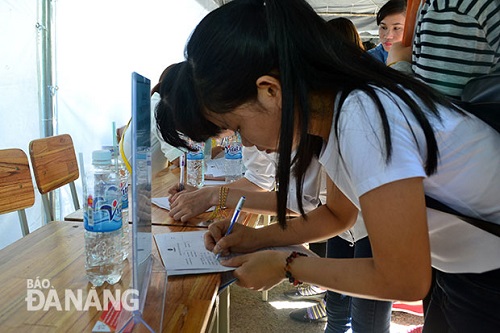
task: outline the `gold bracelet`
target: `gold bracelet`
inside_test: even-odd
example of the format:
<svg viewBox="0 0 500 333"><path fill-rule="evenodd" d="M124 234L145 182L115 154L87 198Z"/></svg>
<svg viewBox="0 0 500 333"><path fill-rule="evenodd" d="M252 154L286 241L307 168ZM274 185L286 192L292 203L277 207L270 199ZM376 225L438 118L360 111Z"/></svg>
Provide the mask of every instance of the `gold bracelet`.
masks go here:
<svg viewBox="0 0 500 333"><path fill-rule="evenodd" d="M221 186L219 194L219 206L221 209L225 209L226 207L226 203L229 190L229 188L227 187Z"/></svg>
<svg viewBox="0 0 500 333"><path fill-rule="evenodd" d="M229 190L229 188L227 187L221 186L219 190L219 202L212 214L210 215L209 219L211 220L217 218L223 218L225 217L225 213L224 209L226 208L226 203Z"/></svg>
<svg viewBox="0 0 500 333"><path fill-rule="evenodd" d="M217 216L222 219L226 217L226 213L225 213L227 197L229 192L229 188L227 187L222 186L220 189L218 211Z"/></svg>

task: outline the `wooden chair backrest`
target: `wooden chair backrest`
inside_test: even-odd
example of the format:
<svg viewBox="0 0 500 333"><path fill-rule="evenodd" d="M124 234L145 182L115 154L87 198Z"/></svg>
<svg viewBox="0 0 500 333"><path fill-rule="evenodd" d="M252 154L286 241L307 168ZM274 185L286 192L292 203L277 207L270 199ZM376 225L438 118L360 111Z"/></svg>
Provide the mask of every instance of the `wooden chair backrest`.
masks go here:
<svg viewBox="0 0 500 333"><path fill-rule="evenodd" d="M15 148L0 150L0 214L11 212L27 208L33 206L35 200L33 183L27 156L23 150Z"/></svg>
<svg viewBox="0 0 500 333"><path fill-rule="evenodd" d="M38 139L31 141L29 147L29 152L32 164L33 171L38 189L41 194L45 194L62 186L70 183L79 178L79 170L73 143L71 136L67 134L63 134L55 136Z"/></svg>

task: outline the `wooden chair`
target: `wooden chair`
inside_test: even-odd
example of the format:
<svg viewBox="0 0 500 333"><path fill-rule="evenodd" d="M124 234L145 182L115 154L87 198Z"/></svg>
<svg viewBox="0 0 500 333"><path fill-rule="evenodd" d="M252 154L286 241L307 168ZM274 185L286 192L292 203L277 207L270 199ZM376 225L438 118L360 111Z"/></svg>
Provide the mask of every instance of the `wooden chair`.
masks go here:
<svg viewBox="0 0 500 333"><path fill-rule="evenodd" d="M47 217L47 221L54 221L54 208L48 197L50 192L63 186L69 184L75 209L79 211L80 207L74 181L79 178L79 170L73 143L71 136L67 134L60 135L33 140L29 143L29 150L33 171L38 189L41 194L45 212Z"/></svg>
<svg viewBox="0 0 500 333"><path fill-rule="evenodd" d="M34 189L27 156L22 149L0 149L0 214L18 211L22 233L23 237L29 234L29 229L26 216L25 209L31 207L35 203Z"/></svg>

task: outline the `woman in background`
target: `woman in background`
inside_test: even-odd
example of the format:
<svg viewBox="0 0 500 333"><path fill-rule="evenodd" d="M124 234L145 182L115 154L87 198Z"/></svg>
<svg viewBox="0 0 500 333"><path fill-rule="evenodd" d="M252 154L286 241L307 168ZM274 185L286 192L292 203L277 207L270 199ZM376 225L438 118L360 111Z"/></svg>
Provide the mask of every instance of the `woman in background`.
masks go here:
<svg viewBox="0 0 500 333"><path fill-rule="evenodd" d="M379 61L385 64L387 63L388 53L391 48L393 43L400 42L403 37L405 24L406 6L406 0L390 0L381 7L377 14L376 21L379 28L379 38L380 42L376 47L369 50L366 52Z"/></svg>

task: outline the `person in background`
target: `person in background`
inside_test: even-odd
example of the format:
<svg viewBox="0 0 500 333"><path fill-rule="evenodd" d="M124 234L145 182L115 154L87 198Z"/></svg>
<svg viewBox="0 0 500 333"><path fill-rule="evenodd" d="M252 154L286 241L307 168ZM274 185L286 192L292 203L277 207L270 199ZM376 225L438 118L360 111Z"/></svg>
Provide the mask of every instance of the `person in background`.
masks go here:
<svg viewBox="0 0 500 333"><path fill-rule="evenodd" d="M271 215L275 215L277 210L275 189L276 185L274 176L275 172L276 157L274 153L268 153L258 150L254 147L243 147L243 161L246 168L245 176L233 182L220 186L205 186L199 189L187 186L185 191L179 191L178 184L169 189L171 209L169 215L177 220L186 221L204 212L212 206L221 206L216 211L223 208L235 208L238 201L244 195L246 199L243 210L251 213ZM309 211L315 208L321 203L319 198L321 173L319 163L313 163L307 174L307 179L303 196L303 206L305 210ZM294 199L290 199L288 206L287 215L297 216L300 212ZM214 219L221 216L213 216Z"/></svg>
<svg viewBox="0 0 500 333"><path fill-rule="evenodd" d="M432 0L428 1L412 0L421 7L412 15L417 14L415 27L410 27L405 35L408 47L396 42L390 52L388 61L393 68L411 74L447 96L459 100L464 86L470 79L495 72L500 71L500 0Z"/></svg>
<svg viewBox="0 0 500 333"><path fill-rule="evenodd" d="M352 21L347 18L343 17L336 17L326 22L326 25L330 27L339 35L344 37L347 41L351 41L359 48L364 51L366 50L365 46L358 32L356 27Z"/></svg>
<svg viewBox="0 0 500 333"><path fill-rule="evenodd" d="M376 47L369 50L366 52L382 63L386 64L387 62L388 53L394 43L402 40L404 31L406 8L406 0L389 0L381 7L377 14L376 19L377 26L379 27L379 43Z"/></svg>
<svg viewBox="0 0 500 333"><path fill-rule="evenodd" d="M332 39L325 29L324 22L305 0L234 0L209 13L197 26L187 43L184 62L179 64L179 73L167 91L161 90L162 95L168 95L168 104L162 97L157 114L162 136L173 146L186 147L186 142L177 134L177 130L197 141L203 141L225 129L239 131L245 146L253 145L262 150L277 151L279 155L277 205L278 224L255 230L236 223L227 237L228 220L212 223L205 237L206 248L224 256L232 252L247 253L221 261L222 265L233 267L237 285L255 290L268 289L286 279L293 283L308 282L346 295L383 300L413 301L422 299L428 292L431 281L431 264L438 272L434 296L442 299L440 312L434 313L444 318L444 330L429 328L428 332L495 332L500 325L500 298L491 296L500 294L500 241L498 237L448 214L425 208L425 194L434 197L462 213L500 224L500 134L479 119L463 113L442 95L422 82L379 63L343 39ZM295 252L255 251L270 245L298 244L332 237L352 227L361 211L370 239L373 257L348 259L310 258ZM318 136L324 143L319 158L327 176L327 203L298 218L286 219L286 208L292 164L297 186L296 196L300 198L304 173L311 161L309 136ZM175 112L183 108L182 118Z"/></svg>

